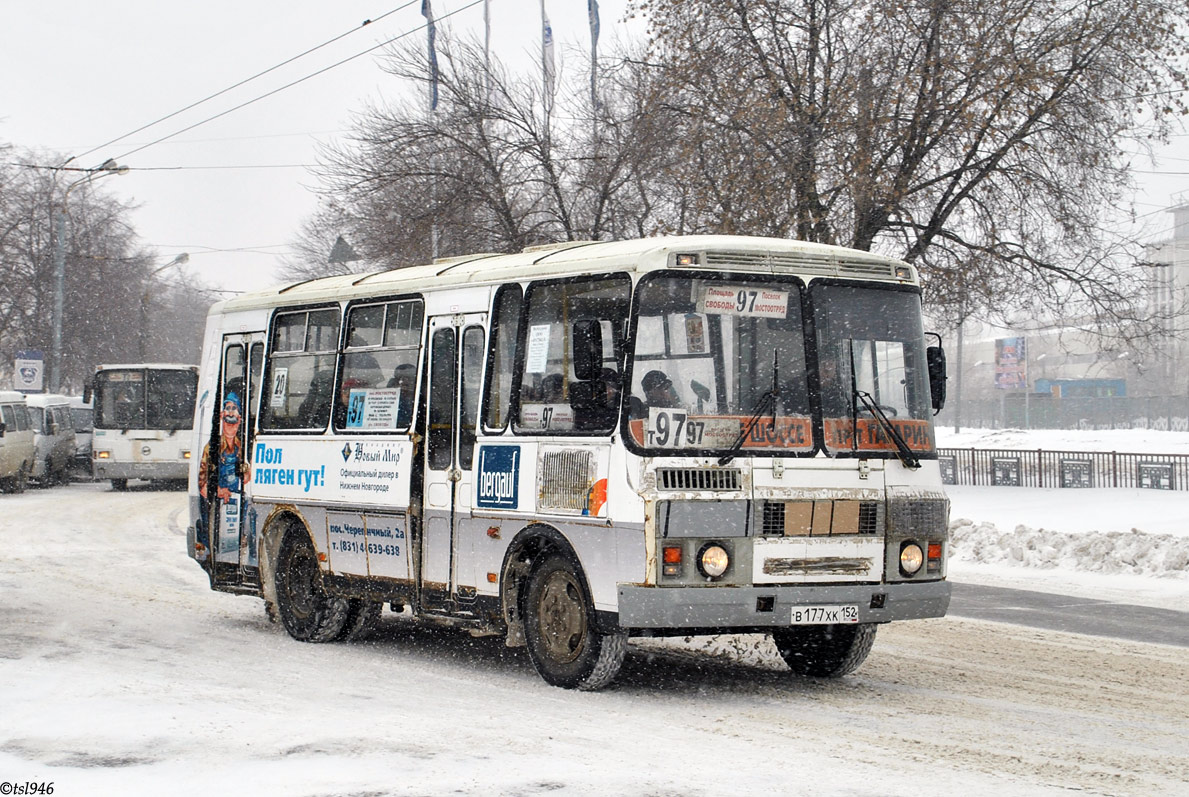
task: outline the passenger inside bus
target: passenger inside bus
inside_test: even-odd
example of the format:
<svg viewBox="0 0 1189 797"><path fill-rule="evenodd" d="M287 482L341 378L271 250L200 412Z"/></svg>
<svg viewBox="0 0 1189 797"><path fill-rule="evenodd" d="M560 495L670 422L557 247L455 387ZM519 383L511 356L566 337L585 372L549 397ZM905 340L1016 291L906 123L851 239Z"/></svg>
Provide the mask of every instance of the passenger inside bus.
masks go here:
<svg viewBox="0 0 1189 797"><path fill-rule="evenodd" d="M392 377L387 383L387 387L399 389L396 426L401 427L409 425L412 417L416 370L413 365L405 363L397 366Z"/></svg>
<svg viewBox="0 0 1189 797"><path fill-rule="evenodd" d="M642 386L645 396L647 406L669 408L681 406L680 399L672 382L666 374L658 370L652 370L645 375L642 381Z"/></svg>
<svg viewBox="0 0 1189 797"><path fill-rule="evenodd" d="M668 408L681 407L681 401L672 382L664 372L654 369L646 373L641 383L644 399L642 400L634 394L630 398L630 417L637 419L647 417L649 407Z"/></svg>
<svg viewBox="0 0 1189 797"><path fill-rule="evenodd" d="M298 408L296 424L294 428L312 428L325 426L329 407L333 394L333 368L316 371L310 383L309 390Z"/></svg>

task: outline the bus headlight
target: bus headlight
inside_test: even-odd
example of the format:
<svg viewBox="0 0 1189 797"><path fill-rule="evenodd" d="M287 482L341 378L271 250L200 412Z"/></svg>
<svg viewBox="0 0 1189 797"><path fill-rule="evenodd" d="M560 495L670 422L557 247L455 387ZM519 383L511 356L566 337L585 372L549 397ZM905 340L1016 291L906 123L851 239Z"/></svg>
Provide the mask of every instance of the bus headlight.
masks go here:
<svg viewBox="0 0 1189 797"><path fill-rule="evenodd" d="M914 542L907 542L902 545L900 553L900 568L903 574L910 577L919 571L924 562L924 554L920 545Z"/></svg>
<svg viewBox="0 0 1189 797"><path fill-rule="evenodd" d="M698 557L697 564L702 574L710 578L720 578L728 569L730 558L725 548L716 543L710 543L703 547Z"/></svg>
<svg viewBox="0 0 1189 797"><path fill-rule="evenodd" d="M110 452L102 450L97 450L93 452L95 459L106 459L110 458Z"/></svg>

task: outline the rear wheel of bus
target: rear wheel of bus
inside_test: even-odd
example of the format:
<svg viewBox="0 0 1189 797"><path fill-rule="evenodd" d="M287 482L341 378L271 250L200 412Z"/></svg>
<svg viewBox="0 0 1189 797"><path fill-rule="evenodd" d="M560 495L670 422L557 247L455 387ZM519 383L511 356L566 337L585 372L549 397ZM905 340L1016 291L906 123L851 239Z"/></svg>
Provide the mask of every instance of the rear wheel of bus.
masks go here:
<svg viewBox="0 0 1189 797"><path fill-rule="evenodd" d="M281 546L276 569L275 580L277 607L282 623L292 638L307 642L328 642L339 638L348 619L350 605L346 599L329 596L323 588L316 553L303 529L291 528L285 534Z"/></svg>
<svg viewBox="0 0 1189 797"><path fill-rule="evenodd" d="M872 647L876 632L876 624L835 625L803 626L774 630L772 636L778 651L792 671L798 675L818 677L841 677L854 671L864 662Z"/></svg>
<svg viewBox="0 0 1189 797"><path fill-rule="evenodd" d="M621 667L627 649L627 636L622 633L603 634L597 630L592 602L579 569L561 554L551 554L542 559L533 569L529 577L524 604L525 637L531 661L539 675L547 682L556 686L589 690L601 689L612 681Z"/></svg>

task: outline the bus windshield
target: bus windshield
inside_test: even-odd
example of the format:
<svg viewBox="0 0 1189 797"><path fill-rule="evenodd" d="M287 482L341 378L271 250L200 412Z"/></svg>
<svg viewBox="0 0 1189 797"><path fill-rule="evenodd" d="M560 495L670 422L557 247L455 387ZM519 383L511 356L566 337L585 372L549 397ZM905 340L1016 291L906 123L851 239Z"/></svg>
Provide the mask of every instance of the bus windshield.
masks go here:
<svg viewBox="0 0 1189 797"><path fill-rule="evenodd" d="M112 369L100 371L95 378L94 426L103 429L156 429L175 430L187 428L191 425L197 386L197 375L189 369Z"/></svg>
<svg viewBox="0 0 1189 797"><path fill-rule="evenodd" d="M808 453L820 447L829 455L896 456L896 434L912 452L933 452L934 446L919 296L914 292L835 282L817 282L807 293L799 279L743 276L718 277L670 273L643 280L638 291L635 343L629 407L629 429L632 440L643 449L692 453ZM803 305L812 317L802 318ZM815 373L807 364L816 361Z"/></svg>
<svg viewBox="0 0 1189 797"><path fill-rule="evenodd" d="M888 428L890 424L910 450L917 452L932 452L935 447L919 296L915 293L862 286L815 283L810 292L819 368L819 378L825 449L830 454L850 452L891 452L897 448ZM874 416L879 410L890 422L887 426Z"/></svg>
<svg viewBox="0 0 1189 797"><path fill-rule="evenodd" d="M633 373L629 404L629 430L636 444L647 449L714 452L738 448L748 451L806 452L813 449L812 418L807 383L801 283L793 278L753 278L707 279L698 275L661 275L642 281L638 293Z"/></svg>

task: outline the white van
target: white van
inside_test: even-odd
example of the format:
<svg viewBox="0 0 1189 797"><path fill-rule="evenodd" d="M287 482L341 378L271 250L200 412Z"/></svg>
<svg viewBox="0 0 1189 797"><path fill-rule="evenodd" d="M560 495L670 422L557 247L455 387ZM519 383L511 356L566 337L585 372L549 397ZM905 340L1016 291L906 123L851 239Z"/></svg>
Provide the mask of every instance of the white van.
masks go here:
<svg viewBox="0 0 1189 797"><path fill-rule="evenodd" d="M0 489L11 492L23 492L33 468L35 450L33 429L24 394L14 391L0 391Z"/></svg>
<svg viewBox="0 0 1189 797"><path fill-rule="evenodd" d="M92 453L93 423L93 408L92 403L79 396L70 397L70 411L76 438L76 444L73 464L75 468L86 472L88 478L90 477Z"/></svg>
<svg viewBox="0 0 1189 797"><path fill-rule="evenodd" d="M68 481L67 470L74 457L75 447L75 433L70 411L70 400L66 396L54 394L34 394L26 397L34 432L34 442L36 450L31 477L44 485Z"/></svg>

